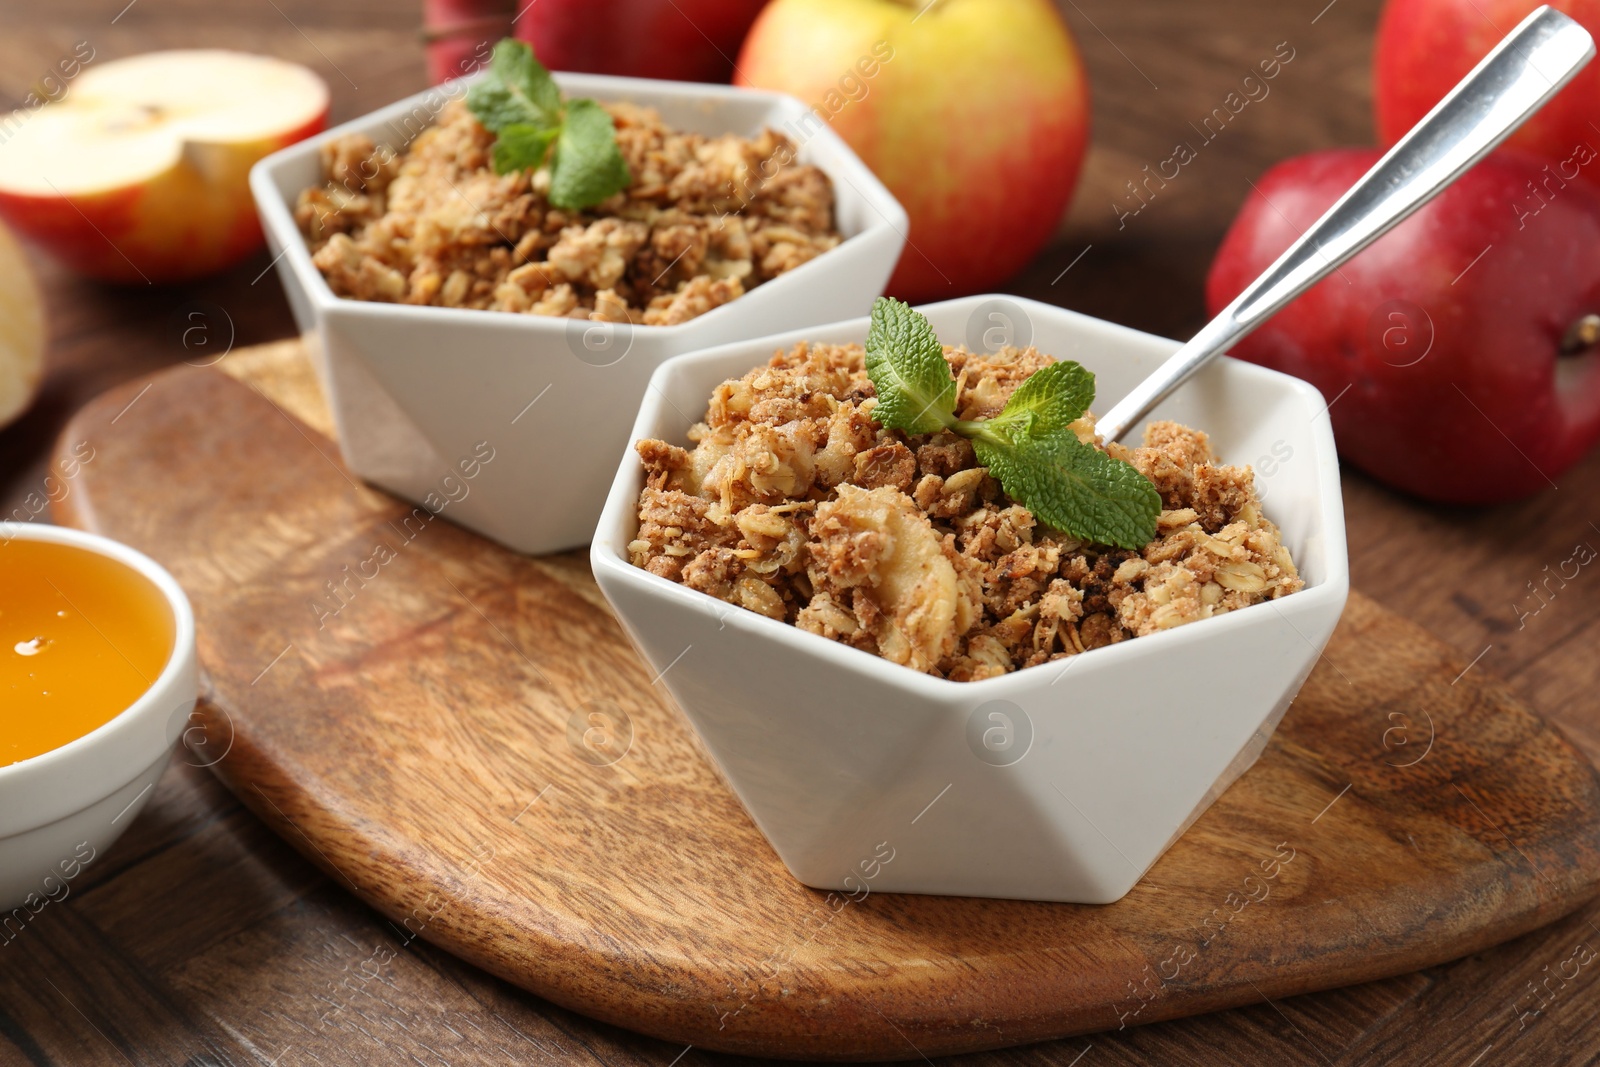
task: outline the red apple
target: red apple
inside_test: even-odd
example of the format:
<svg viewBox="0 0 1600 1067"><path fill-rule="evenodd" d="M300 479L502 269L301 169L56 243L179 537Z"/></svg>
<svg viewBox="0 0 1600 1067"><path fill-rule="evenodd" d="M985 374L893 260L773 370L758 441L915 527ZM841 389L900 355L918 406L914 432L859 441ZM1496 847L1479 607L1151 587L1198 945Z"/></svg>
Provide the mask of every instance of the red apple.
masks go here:
<svg viewBox="0 0 1600 1067"><path fill-rule="evenodd" d="M753 27L737 63L735 83L785 91L813 105L900 200L910 217L908 245L889 284L890 292L914 303L994 288L1026 265L1054 233L1074 189L1088 137L1089 88L1075 42L1050 0L773 0Z"/></svg>
<svg viewBox="0 0 1600 1067"><path fill-rule="evenodd" d="M423 0L423 32L426 50L427 74L431 85L472 73L488 61L494 42L510 34L517 4L514 0Z"/></svg>
<svg viewBox="0 0 1600 1067"><path fill-rule="evenodd" d="M1402 137L1523 18L1542 5L1540 0L1389 0L1380 17L1374 62L1376 122L1380 138L1387 144ZM1591 122L1600 122L1600 64L1591 64L1511 137L1508 144L1553 160L1567 159L1581 143L1600 149L1600 133ZM1600 37L1600 0L1549 0L1550 6L1572 17L1592 33Z"/></svg>
<svg viewBox="0 0 1600 1067"><path fill-rule="evenodd" d="M0 426L5 426L24 412L38 392L42 375L46 336L43 299L21 247L5 227L0 225Z"/></svg>
<svg viewBox="0 0 1600 1067"><path fill-rule="evenodd" d="M1536 158L1502 152L1480 163L1433 201L1280 312L1234 348L1232 354L1309 380L1326 395L1340 454L1381 481L1426 499L1479 505L1522 497L1546 488L1600 439L1600 194L1585 181L1563 181ZM1376 150L1348 149L1313 153L1278 164L1263 177L1231 226L1210 269L1206 298L1213 313L1226 305L1378 159Z"/></svg>
<svg viewBox="0 0 1600 1067"><path fill-rule="evenodd" d="M59 100L0 119L0 129L8 134L0 148L0 214L18 231L85 275L115 282L170 282L206 275L233 264L261 246L262 238L246 178L252 165L265 155L324 128L330 99L324 82L304 67L272 58L219 50L157 52L85 68Z"/></svg>
<svg viewBox="0 0 1600 1067"><path fill-rule="evenodd" d="M727 82L733 70L733 57L766 0L538 0L521 8L514 30L517 37L530 43L542 63L550 69L688 81Z"/></svg>

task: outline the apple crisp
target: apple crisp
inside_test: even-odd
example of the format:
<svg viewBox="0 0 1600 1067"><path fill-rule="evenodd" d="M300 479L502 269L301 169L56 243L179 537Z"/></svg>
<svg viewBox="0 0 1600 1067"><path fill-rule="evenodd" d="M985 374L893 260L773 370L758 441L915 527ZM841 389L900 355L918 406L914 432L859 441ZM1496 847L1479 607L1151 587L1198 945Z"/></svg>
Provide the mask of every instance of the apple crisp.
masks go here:
<svg viewBox="0 0 1600 1067"><path fill-rule="evenodd" d="M1163 501L1155 538L1138 551L1087 543L1041 525L979 464L970 441L949 431L911 436L874 422L875 389L866 372L862 345L800 345L714 391L704 419L689 431L690 449L655 439L636 443L648 476L639 500L639 531L628 547L632 564L742 607L937 676L963 681L985 679L1294 593L1303 584L1275 525L1262 514L1251 467L1220 464L1204 433L1173 422L1152 423L1140 448L1104 445L1151 480ZM957 381L957 413L961 419L993 418L1020 382L1053 359L1030 347L984 355L946 346L944 352ZM1091 415L1070 426L1080 440L1099 445Z"/></svg>
<svg viewBox="0 0 1600 1067"><path fill-rule="evenodd" d="M672 325L690 320L838 245L831 181L819 168L795 162L794 142L769 128L754 138L703 135L670 130L654 110L623 103L606 105L632 180L625 190L582 212L562 211L548 204L550 168L496 175L490 161L495 136L456 100L400 154L359 134L330 141L322 150L323 184L302 192L295 215L319 269L337 295L363 300L483 309L651 325Z"/></svg>

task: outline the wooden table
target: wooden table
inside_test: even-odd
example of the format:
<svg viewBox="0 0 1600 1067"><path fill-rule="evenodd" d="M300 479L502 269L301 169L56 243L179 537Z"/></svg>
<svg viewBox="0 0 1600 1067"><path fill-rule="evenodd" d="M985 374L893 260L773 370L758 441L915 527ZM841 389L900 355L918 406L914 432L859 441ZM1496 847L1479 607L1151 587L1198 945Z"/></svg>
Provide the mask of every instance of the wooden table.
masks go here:
<svg viewBox="0 0 1600 1067"><path fill-rule="evenodd" d="M178 759L126 838L14 942L0 948L0 1064L299 1064L575 1062L689 1067L721 1058L621 1032L539 1002L416 940L367 979L361 964L398 940L391 926L348 896L244 810L213 778ZM1015 291L1156 332L1184 336L1202 321L1201 282L1211 250L1257 172L1285 155L1369 138L1369 46L1378 0L1218 0L1206 3L1065 0L1096 87L1094 152L1061 239L1012 285ZM1587 1064L1600 1057L1599 904L1552 927L1451 965L1374 984L1090 1038L969 1057L988 1066L1152 1064ZM1600 452L1528 502L1482 512L1418 506L1347 470L1345 488L1355 585L1476 658L1471 670L1497 672L1600 760L1600 661L1587 644L1600 636L1599 578L1586 570L1522 628L1512 604L1580 542L1600 542ZM422 86L416 5L356 0L255 0L231 5L183 0L62 0L50 4L0 3L0 99L14 101L77 41L88 40L105 59L163 46L242 47L291 57L318 69L333 87L335 121L364 113ZM0 510L9 513L42 486L48 445L69 414L95 393L184 357L170 323L199 308L239 345L291 335L293 322L263 255L227 275L192 287L113 290L75 280L41 259L54 339L45 397L24 420L0 433ZM1138 215L1120 226L1112 203L1146 163L1158 163L1256 64L1286 40L1295 53L1264 99L1251 105ZM319 1024L334 991L360 1009Z"/></svg>

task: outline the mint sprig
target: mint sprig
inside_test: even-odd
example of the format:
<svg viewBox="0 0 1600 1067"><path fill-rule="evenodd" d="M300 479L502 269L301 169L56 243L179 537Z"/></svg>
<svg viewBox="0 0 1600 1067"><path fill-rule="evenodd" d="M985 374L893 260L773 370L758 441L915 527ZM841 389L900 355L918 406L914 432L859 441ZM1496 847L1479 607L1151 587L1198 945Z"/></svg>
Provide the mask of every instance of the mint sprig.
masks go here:
<svg viewBox="0 0 1600 1067"><path fill-rule="evenodd" d="M1152 483L1133 466L1079 440L1069 426L1086 412L1095 392L1094 375L1072 360L1053 363L1032 374L1015 390L1000 414L991 419L963 420L955 416L956 388L935 333L927 319L902 302L882 297L874 304L866 347L866 368L879 396L872 417L882 425L909 433L931 433L945 428L972 440L977 456L1010 497L1029 509L1043 523L1086 541L1136 550L1153 540L1162 500Z"/></svg>
<svg viewBox="0 0 1600 1067"><path fill-rule="evenodd" d="M496 174L539 168L551 157L550 204L564 210L580 210L593 206L626 188L632 178L617 143L614 122L602 106L590 98L563 99L553 79L526 43L508 38L496 44L487 74L468 91L467 107L486 128L497 135L490 158Z"/></svg>

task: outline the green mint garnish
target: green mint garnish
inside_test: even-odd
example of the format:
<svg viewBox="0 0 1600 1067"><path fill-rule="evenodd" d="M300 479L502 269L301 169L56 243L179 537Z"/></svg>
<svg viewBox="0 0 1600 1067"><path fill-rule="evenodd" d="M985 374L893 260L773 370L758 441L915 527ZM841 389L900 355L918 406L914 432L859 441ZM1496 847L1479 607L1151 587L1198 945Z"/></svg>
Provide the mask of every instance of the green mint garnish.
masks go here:
<svg viewBox="0 0 1600 1067"><path fill-rule="evenodd" d="M586 98L563 101L557 85L526 43L506 38L495 46L488 73L468 91L467 105L477 119L497 137L492 150L492 164L497 174L542 167L553 149L549 202L562 210L580 210L595 205L627 187L631 176L618 146L612 117L597 102Z"/></svg>
<svg viewBox="0 0 1600 1067"><path fill-rule="evenodd" d="M1162 500L1151 482L1130 464L1081 441L1069 430L1019 442L996 443L979 436L973 439L978 459L998 478L1007 494L1028 508L1042 522L1083 540L1136 550L1153 541Z"/></svg>
<svg viewBox="0 0 1600 1067"><path fill-rule="evenodd" d="M874 304L865 348L866 371L876 387L878 402L873 416L880 424L914 434L935 432L951 424L956 398L956 386L943 355L943 349L928 320L905 304L889 298L879 298Z"/></svg>
<svg viewBox="0 0 1600 1067"><path fill-rule="evenodd" d="M618 147L612 118L597 101L576 98L568 103L566 117L557 139L549 199L557 207L581 207L596 204L626 187L630 180L629 170Z"/></svg>
<svg viewBox="0 0 1600 1067"><path fill-rule="evenodd" d="M988 429L1014 436L1038 437L1064 430L1086 412L1095 395L1095 376L1073 361L1058 361L1040 369L1026 379L1012 394L1000 415L989 421Z"/></svg>
<svg viewBox="0 0 1600 1067"><path fill-rule="evenodd" d="M535 168L541 164L551 145L559 135L559 130L542 128L524 124L514 124L500 129L492 149L492 163L497 174L504 174L517 170Z"/></svg>
<svg viewBox="0 0 1600 1067"><path fill-rule="evenodd" d="M546 68L538 61L528 44L508 38L497 43L493 50L489 71L486 77L472 86L468 95L468 106L486 128L497 133L510 126L521 125L550 129L560 126L562 114L562 102L559 89Z"/></svg>
<svg viewBox="0 0 1600 1067"><path fill-rule="evenodd" d="M902 302L882 297L874 304L866 346L866 368L879 396L872 417L882 425L916 435L947 429L972 440L978 458L998 480L1009 496L1029 509L1042 522L1081 540L1138 550L1153 539L1162 501L1153 484L1132 465L1078 439L1069 426L1089 409L1095 390L1094 375L1073 361L1058 361L1038 370L1015 390L1000 414L987 420L962 420L955 416L956 386L929 321Z"/></svg>

